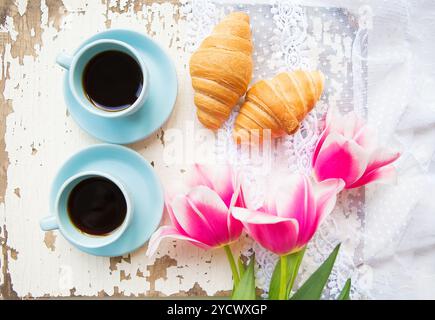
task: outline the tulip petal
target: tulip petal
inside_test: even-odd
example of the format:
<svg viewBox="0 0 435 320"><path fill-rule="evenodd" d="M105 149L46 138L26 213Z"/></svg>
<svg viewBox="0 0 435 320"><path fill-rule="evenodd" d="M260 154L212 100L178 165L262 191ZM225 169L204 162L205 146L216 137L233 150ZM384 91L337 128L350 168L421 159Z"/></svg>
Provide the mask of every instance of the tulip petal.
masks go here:
<svg viewBox="0 0 435 320"><path fill-rule="evenodd" d="M250 224L272 224L289 221L296 220L292 218L279 217L268 213L248 209L244 208L234 207L232 211L233 217L238 220L245 224L245 223Z"/></svg>
<svg viewBox="0 0 435 320"><path fill-rule="evenodd" d="M299 226L297 220L290 218L285 218L247 209L235 207L232 211L233 216L242 222L248 234L256 241L265 248L277 254L282 255L287 254L297 249L297 243Z"/></svg>
<svg viewBox="0 0 435 320"><path fill-rule="evenodd" d="M206 186L212 189L213 189L213 184L211 179L209 176L210 173L209 166L204 165L195 163L193 167L194 172L190 178L189 185L189 187L194 187L200 185Z"/></svg>
<svg viewBox="0 0 435 320"><path fill-rule="evenodd" d="M174 226L180 233L181 234L186 235L186 233L179 223L178 223L177 219L176 219L171 206L171 202L170 198L166 193L165 196L165 206L166 208L171 221Z"/></svg>
<svg viewBox="0 0 435 320"><path fill-rule="evenodd" d="M386 166L392 163L397 160L400 156L399 152L392 151L385 148L378 148L371 154L367 168L365 174L369 173L372 171L384 166Z"/></svg>
<svg viewBox="0 0 435 320"><path fill-rule="evenodd" d="M326 127L329 127L331 132L343 133L343 129L345 125L344 118L340 113L340 112L336 107L332 106L328 109L326 116Z"/></svg>
<svg viewBox="0 0 435 320"><path fill-rule="evenodd" d="M396 175L394 167L388 166L395 161L400 157L400 153L396 152L383 148L378 148L373 152L371 156L366 170L363 176L351 185L350 184L349 188L354 188L359 187L372 182L389 183L394 183L396 180ZM388 169L380 170L384 167L388 167Z"/></svg>
<svg viewBox="0 0 435 320"><path fill-rule="evenodd" d="M343 116L342 123L342 134L345 138L350 139L354 139L355 136L362 130L364 130L365 123L363 119L358 116L355 112L350 112Z"/></svg>
<svg viewBox="0 0 435 320"><path fill-rule="evenodd" d="M195 239L206 244L210 246L216 246L218 243L214 236L215 235L213 231L204 216L199 211L192 208L191 203L185 195L179 195L174 198L171 202L171 206L174 217L182 229L186 233L185 235Z"/></svg>
<svg viewBox="0 0 435 320"><path fill-rule="evenodd" d="M343 133L343 128L344 124L343 119L336 107L330 107L326 115L325 128L320 135L313 154L312 159L312 165L314 168L314 164L322 147L324 142L328 136L331 132L335 132L341 134Z"/></svg>
<svg viewBox="0 0 435 320"><path fill-rule="evenodd" d="M327 137L330 133L337 133L342 135L349 140L353 140L366 150L373 150L377 144L377 137L376 130L366 125L365 121L354 112L349 113L343 116L339 112L336 108L331 107L328 111L326 121L326 128L322 133L317 144L313 155L313 159L312 163L314 164L322 145Z"/></svg>
<svg viewBox="0 0 435 320"><path fill-rule="evenodd" d="M386 165L388 166L381 167L370 172L370 173L366 174L353 184L346 188L355 188L375 182L379 183L388 184L394 184L397 179L396 168L392 165Z"/></svg>
<svg viewBox="0 0 435 320"><path fill-rule="evenodd" d="M314 150L311 163L311 164L313 168L315 164L319 153L324 142L330 131L329 127L327 127L320 135Z"/></svg>
<svg viewBox="0 0 435 320"><path fill-rule="evenodd" d="M360 146L354 142L346 139L341 135L332 132L326 139L320 151L314 166L314 170L317 180L320 181L331 178L339 178L344 180L347 186L348 185L352 184L362 176L366 169L368 160L368 156Z"/></svg>
<svg viewBox="0 0 435 320"><path fill-rule="evenodd" d="M238 184L238 189L236 185L236 190L239 190L239 192L236 199L235 203L233 205L233 200L231 207L235 206L240 207L246 207L246 204L244 192L241 184L239 182ZM234 195L236 195L236 192L234 192Z"/></svg>
<svg viewBox="0 0 435 320"><path fill-rule="evenodd" d="M311 187L308 178L300 174L293 174L288 177L286 182L280 185L276 193L276 208L278 216L288 218L294 218L300 221L304 219L304 213L308 208L308 204L309 200L313 200L312 196Z"/></svg>
<svg viewBox="0 0 435 320"><path fill-rule="evenodd" d="M328 179L321 182L314 184L315 195L316 201L316 220L312 225L310 231L309 229L305 235L306 237L304 240L307 242L312 238L318 227L324 220L332 211L335 206L337 195L345 186L344 180L338 179Z"/></svg>
<svg viewBox="0 0 435 320"><path fill-rule="evenodd" d="M216 192L205 186L197 186L190 191L186 197L187 201L192 209L196 212L197 216L204 220L213 234L213 238L215 239L216 245L225 244L229 242L229 233L228 224L229 210L225 204Z"/></svg>
<svg viewBox="0 0 435 320"><path fill-rule="evenodd" d="M230 241L232 241L238 238L241 234L243 230L243 226L240 221L236 220L232 215L233 214L228 214L227 219L227 225L229 233L229 237ZM237 180L237 184L236 185L234 194L233 194L229 208L229 212L231 212L232 208L235 206L241 207L245 207L245 202L240 180Z"/></svg>
<svg viewBox="0 0 435 320"><path fill-rule="evenodd" d="M169 237L170 238L189 241L194 244L204 249L210 249L209 246L196 240L196 239L191 238L179 233L175 227L169 226L162 226L152 235L149 241L148 248L146 254L148 256L152 256L156 252L159 245L162 240Z"/></svg>
<svg viewBox="0 0 435 320"><path fill-rule="evenodd" d="M240 221L236 219L230 214L229 213L228 220L229 239L228 243L238 239L240 236L243 230L243 225Z"/></svg>
<svg viewBox="0 0 435 320"><path fill-rule="evenodd" d="M268 186L269 188L263 204L260 208L256 208L257 211L263 212L268 214L277 216L278 215L276 207L276 196L279 192L279 183L274 184L275 179L274 177L272 181Z"/></svg>
<svg viewBox="0 0 435 320"><path fill-rule="evenodd" d="M311 182L305 175L295 174L290 176L286 183L280 186L280 189L276 196L276 201L277 213L279 217L293 218L298 221L299 229L299 237L298 244L300 244L300 240L305 238L304 234L310 230L316 219L315 200Z"/></svg>
<svg viewBox="0 0 435 320"><path fill-rule="evenodd" d="M366 125L362 125L360 129L355 132L352 139L369 153L374 150L375 150L378 143L377 138L377 131L372 128Z"/></svg>
<svg viewBox="0 0 435 320"><path fill-rule="evenodd" d="M194 174L190 183L191 187L201 185L206 186L213 190L215 190L222 200L223 200L227 207L229 207L234 191L234 187L233 174L231 166L227 165L221 165L211 166L198 164L194 164L194 170L195 174Z"/></svg>

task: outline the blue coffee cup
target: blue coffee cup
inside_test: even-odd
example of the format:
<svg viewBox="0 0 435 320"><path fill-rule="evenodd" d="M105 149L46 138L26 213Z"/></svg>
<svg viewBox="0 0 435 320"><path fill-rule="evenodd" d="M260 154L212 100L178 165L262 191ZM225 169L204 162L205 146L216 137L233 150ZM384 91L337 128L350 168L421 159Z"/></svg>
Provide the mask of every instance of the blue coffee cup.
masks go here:
<svg viewBox="0 0 435 320"><path fill-rule="evenodd" d="M87 111L95 115L108 118L114 118L127 116L132 114L139 110L145 103L147 99L149 90L149 73L146 65L139 53L131 46L121 41L109 39L101 39L93 42L85 46L72 56L62 53L57 56L56 62L61 66L69 71L68 78L68 84L77 102ZM94 56L106 51L119 51L129 55L137 62L141 69L143 77L143 85L136 101L130 106L124 109L115 111L98 108L89 100L84 90L82 82L83 74L88 63ZM110 68L109 64L106 68Z"/></svg>
<svg viewBox="0 0 435 320"><path fill-rule="evenodd" d="M132 219L133 209L133 204L131 198L130 193L121 179L117 178L110 174L98 171L86 171L74 175L67 179L59 189L55 200L54 213L40 220L40 226L43 231L47 231L59 229L63 236L70 242L75 245L83 248L94 249L104 247L117 241L126 231ZM125 217L121 225L111 232L107 234L99 236L92 235L85 233L76 227L70 218L68 211L68 199L73 189L81 182L94 177L101 177L109 180L117 186L121 191L125 199L127 208Z"/></svg>

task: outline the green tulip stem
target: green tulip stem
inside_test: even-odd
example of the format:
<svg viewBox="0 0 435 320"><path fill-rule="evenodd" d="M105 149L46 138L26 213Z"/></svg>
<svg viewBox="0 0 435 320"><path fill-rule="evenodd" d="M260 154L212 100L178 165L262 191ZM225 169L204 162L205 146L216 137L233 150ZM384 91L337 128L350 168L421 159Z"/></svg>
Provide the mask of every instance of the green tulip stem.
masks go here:
<svg viewBox="0 0 435 320"><path fill-rule="evenodd" d="M290 276L289 284L287 290L287 296L289 296L292 288L293 288L296 277L297 277L300 265L304 256L305 250L306 250L306 246L299 251L293 254L296 260L292 269L293 271Z"/></svg>
<svg viewBox="0 0 435 320"><path fill-rule="evenodd" d="M288 298L286 297L287 287L287 256L283 255L285 256L280 256L280 261L281 265L280 272L280 279L279 296L279 300L287 300Z"/></svg>
<svg viewBox="0 0 435 320"><path fill-rule="evenodd" d="M233 277L234 285L235 286L237 286L240 280L239 275L235 261L229 245L226 245L223 247L226 253L231 269Z"/></svg>

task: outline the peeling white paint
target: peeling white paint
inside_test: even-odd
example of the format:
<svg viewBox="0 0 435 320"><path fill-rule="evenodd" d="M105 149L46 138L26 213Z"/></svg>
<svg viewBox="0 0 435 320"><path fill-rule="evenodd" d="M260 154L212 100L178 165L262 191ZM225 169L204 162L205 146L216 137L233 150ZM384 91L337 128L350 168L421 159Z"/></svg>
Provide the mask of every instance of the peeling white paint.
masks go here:
<svg viewBox="0 0 435 320"><path fill-rule="evenodd" d="M48 214L48 203L50 184L57 169L70 155L82 148L99 142L82 131L67 113L62 92L63 71L53 62L61 49L71 53L85 38L105 29L107 6L99 1L79 1L67 0L65 6L69 12L63 20L60 32L48 23L48 8L42 0L42 45L37 48L37 57L25 56L23 65L19 65L19 59L11 57L11 44L6 45L5 62L10 64L11 73L4 92L5 97L12 100L13 112L7 118L6 147L9 154L8 181L4 205L0 205L0 221L5 221L8 229L8 245L19 252L17 260L9 259L9 270L13 283L13 288L20 297L29 295L33 297L77 295L94 296L104 291L108 296L120 291L128 295L146 294L150 287L146 277L150 275L146 267L153 263L155 258L147 259L144 247L132 254L130 262L124 260L117 265L117 270L110 271L110 258L95 257L78 251L59 235L56 239L54 252L44 244L44 234L39 228L39 219ZM128 12L121 15L110 10L107 14L113 28L127 28L141 32L147 32L165 48L176 62L179 81L179 93L176 108L165 127L182 128L185 119L191 119L194 112L191 99L191 87L186 68L188 56L184 51L180 35L186 27L184 20L177 20L179 6L169 3L144 5L142 12L135 13L130 7ZM174 294L182 290L188 291L196 281L209 294L231 289L231 278L223 252L205 252L186 243L166 241L156 257L167 255L177 260L177 266L167 268L167 279L156 279L155 289L166 295ZM147 160L152 161L164 185L170 185L174 179L182 179L181 167L166 167L162 161L163 147L159 139L154 136L133 145ZM18 36L9 17L6 25L13 41ZM20 13L24 15L27 1L18 1ZM121 281L121 271L132 279ZM13 193L18 186L21 192L20 198ZM126 5L127 1L121 1L121 10ZM145 276L137 276L137 270Z"/></svg>
<svg viewBox="0 0 435 320"><path fill-rule="evenodd" d="M18 11L21 16L25 13L28 1L29 0L17 0L15 1L18 9Z"/></svg>

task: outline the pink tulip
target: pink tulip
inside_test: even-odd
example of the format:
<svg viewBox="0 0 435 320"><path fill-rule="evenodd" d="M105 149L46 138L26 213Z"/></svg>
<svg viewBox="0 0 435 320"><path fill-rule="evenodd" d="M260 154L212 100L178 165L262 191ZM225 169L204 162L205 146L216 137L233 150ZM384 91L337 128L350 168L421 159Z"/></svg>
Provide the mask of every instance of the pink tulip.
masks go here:
<svg viewBox="0 0 435 320"><path fill-rule="evenodd" d="M339 115L337 111L331 109L327 114L326 127L320 137L314 152L312 160L312 165L316 179L320 181L331 178L340 178L344 180L346 189L356 188L376 181L385 183L394 181L396 177L395 169L392 163L399 158L400 152L392 151L377 146L376 132L367 126L364 121L354 113L350 113L343 116Z"/></svg>
<svg viewBox="0 0 435 320"><path fill-rule="evenodd" d="M234 173L230 166L222 166L210 167L196 164L194 168L193 180L189 184L190 190L185 194L180 194L166 200L166 207L173 226L162 226L151 237L148 248L147 255L153 255L162 239L167 238L186 240L193 244L205 249L215 248L224 246L238 239L243 229L242 224L231 216L230 211L233 205L244 206L243 196L240 191L240 187Z"/></svg>
<svg viewBox="0 0 435 320"><path fill-rule="evenodd" d="M315 233L318 227L328 214L331 212L335 205L337 193L343 189L345 183L340 179L329 179L319 183L314 182L309 178L304 175L296 174L289 176L284 183L275 182L275 190L270 190L267 202L261 208L254 210L236 207L232 211L232 216L242 222L247 233L260 244L267 249L279 255L285 255L299 251L308 243Z"/></svg>

